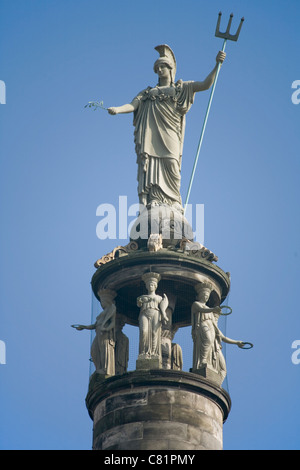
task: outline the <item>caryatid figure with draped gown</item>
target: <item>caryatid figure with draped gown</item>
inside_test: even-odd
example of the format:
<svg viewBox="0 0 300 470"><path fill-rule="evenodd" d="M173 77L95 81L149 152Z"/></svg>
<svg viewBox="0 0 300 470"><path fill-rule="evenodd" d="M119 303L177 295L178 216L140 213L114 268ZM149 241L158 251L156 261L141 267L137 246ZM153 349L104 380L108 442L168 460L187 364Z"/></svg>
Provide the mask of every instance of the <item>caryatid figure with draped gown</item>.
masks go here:
<svg viewBox="0 0 300 470"><path fill-rule="evenodd" d="M117 294L113 291L109 289L103 289L99 291L100 301L103 311L98 315L94 324L90 325L79 325L73 326L78 330L95 330L96 334L91 346L91 357L97 372L109 376L115 375L115 332L116 312L116 308L114 300Z"/></svg>
<svg viewBox="0 0 300 470"><path fill-rule="evenodd" d="M176 62L174 54L170 47L166 45L160 45L155 48L161 55L154 64L154 70L158 77L158 82L156 86L149 86L136 95L132 102L119 107L111 107L107 109L111 115L134 112L133 124L135 128L134 134L138 168L138 192L140 204L146 206L166 204L182 211L182 202L180 192L181 170L181 162L185 129L185 116L193 103L195 93L209 89L212 85L216 74L218 63L223 63L226 54L220 50L216 56L216 65L208 76L202 81L180 81L175 82Z"/></svg>
<svg viewBox="0 0 300 470"><path fill-rule="evenodd" d="M213 288L209 282L204 282L199 284L195 287L197 294L197 300L193 303L191 311L192 336L194 345L193 350L193 371L196 371L204 367L208 367L212 369L224 379L226 375L226 364L224 356L222 352L222 342L236 345L240 348L243 348L245 344L243 341L233 340L224 336L218 327L218 320L222 309L218 306L210 308L206 305L210 297L211 292Z"/></svg>
<svg viewBox="0 0 300 470"><path fill-rule="evenodd" d="M167 322L168 320L166 312L168 305L168 300L166 296L162 297L156 294L156 290L160 279L160 275L156 273L147 273L142 276L143 281L145 282L148 294L137 297L137 304L140 308L139 319L139 358L152 358L157 357L161 358L161 329L162 321Z"/></svg>

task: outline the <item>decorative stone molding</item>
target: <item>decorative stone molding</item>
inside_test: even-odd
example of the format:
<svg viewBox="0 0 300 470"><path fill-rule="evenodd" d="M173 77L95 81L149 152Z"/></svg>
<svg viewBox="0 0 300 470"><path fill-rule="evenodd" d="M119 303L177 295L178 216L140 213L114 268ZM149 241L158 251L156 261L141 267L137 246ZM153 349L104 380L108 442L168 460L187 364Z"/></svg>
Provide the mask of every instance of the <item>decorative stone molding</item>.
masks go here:
<svg viewBox="0 0 300 470"><path fill-rule="evenodd" d="M105 255L101 258L97 260L94 264L95 267L98 268L102 265L103 265L113 260L122 256L127 255L131 252L133 252L137 250L138 249L138 245L135 241L131 241L130 243L125 246L118 246L112 250L113 251Z"/></svg>
<svg viewBox="0 0 300 470"><path fill-rule="evenodd" d="M202 258L212 262L214 261L216 262L218 261L218 257L211 251L201 244L200 243L191 241L185 238L183 238L180 244L180 247L183 251L191 256L198 258Z"/></svg>

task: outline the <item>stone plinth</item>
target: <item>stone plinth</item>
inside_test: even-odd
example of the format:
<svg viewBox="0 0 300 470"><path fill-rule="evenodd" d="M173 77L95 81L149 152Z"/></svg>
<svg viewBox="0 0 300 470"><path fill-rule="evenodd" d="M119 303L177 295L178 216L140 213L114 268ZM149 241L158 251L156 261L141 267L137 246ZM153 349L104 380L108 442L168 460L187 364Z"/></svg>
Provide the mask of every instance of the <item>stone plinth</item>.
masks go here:
<svg viewBox="0 0 300 470"><path fill-rule="evenodd" d="M229 395L221 388L196 374L186 372L169 370L131 371L121 376L115 376L103 381L98 381L97 372L92 375L86 400L87 408L94 423L93 440L93 448L100 450L221 450L223 446L223 423L227 418L231 404Z"/></svg>
<svg viewBox="0 0 300 470"><path fill-rule="evenodd" d="M132 226L130 236L131 241L136 241L140 248L147 246L150 234L161 234L162 238L162 246L166 248L169 246L179 247L181 240L184 239L193 240L194 235L192 228L187 220L181 212L165 204L157 206L154 206L147 210L143 210Z"/></svg>
<svg viewBox="0 0 300 470"><path fill-rule="evenodd" d="M190 371L203 377L211 381L220 386L221 386L223 382L225 377L220 374L216 373L216 372L212 367L205 365L199 369L193 370L195 369L190 369Z"/></svg>
<svg viewBox="0 0 300 470"><path fill-rule="evenodd" d="M150 357L146 358L142 356L139 356L136 362L136 370L144 370L161 369L162 367L162 361L160 357Z"/></svg>

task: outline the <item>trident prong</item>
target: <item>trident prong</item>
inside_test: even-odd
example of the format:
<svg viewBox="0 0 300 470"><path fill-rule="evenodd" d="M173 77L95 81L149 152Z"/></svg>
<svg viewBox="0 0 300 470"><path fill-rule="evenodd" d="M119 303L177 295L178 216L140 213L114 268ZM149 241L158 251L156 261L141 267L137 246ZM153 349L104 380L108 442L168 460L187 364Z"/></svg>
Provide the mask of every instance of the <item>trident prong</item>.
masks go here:
<svg viewBox="0 0 300 470"><path fill-rule="evenodd" d="M219 12L219 13L215 34L215 36L218 37L228 40L235 41L237 41L241 30L242 25L244 21L244 17L242 17L236 33L237 34L230 34L230 30L233 17L233 15L231 12L230 16L226 31L223 33L220 32L220 27L222 12Z"/></svg>

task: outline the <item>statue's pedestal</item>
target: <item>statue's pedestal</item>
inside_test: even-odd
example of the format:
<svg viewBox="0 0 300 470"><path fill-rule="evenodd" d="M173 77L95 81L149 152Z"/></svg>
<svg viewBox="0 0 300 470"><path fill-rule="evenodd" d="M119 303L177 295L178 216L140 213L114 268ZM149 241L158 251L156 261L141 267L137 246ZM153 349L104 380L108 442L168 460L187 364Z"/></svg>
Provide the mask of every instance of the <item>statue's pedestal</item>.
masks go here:
<svg viewBox="0 0 300 470"><path fill-rule="evenodd" d="M214 383L219 386L221 386L224 380L224 376L223 376L216 372L213 368L208 365L206 365L196 370L194 369L190 369L190 372L192 372L199 375L204 378Z"/></svg>
<svg viewBox="0 0 300 470"><path fill-rule="evenodd" d="M181 371L163 370L152 370L150 371L134 371L99 382L95 372L91 380L86 402L89 413L94 422L93 441L93 448L100 450L221 450L223 446L223 423L227 418L231 404L229 395L222 389L196 374Z"/></svg>
<svg viewBox="0 0 300 470"><path fill-rule="evenodd" d="M162 361L161 357L157 356L145 357L144 355L140 355L137 360L136 363L136 370L150 370L161 369L162 367Z"/></svg>

